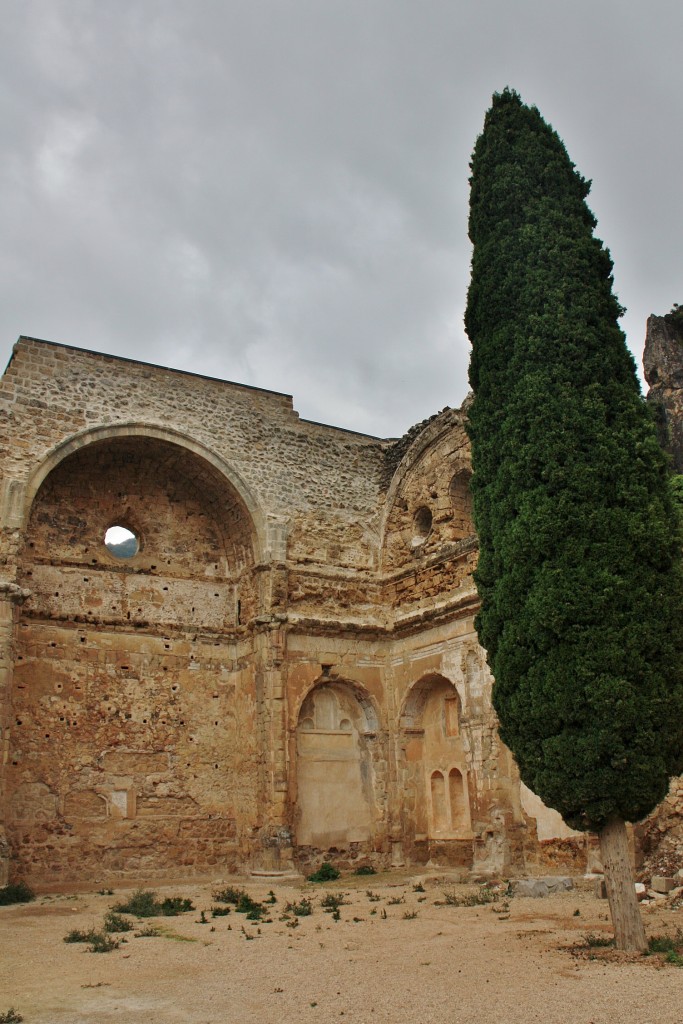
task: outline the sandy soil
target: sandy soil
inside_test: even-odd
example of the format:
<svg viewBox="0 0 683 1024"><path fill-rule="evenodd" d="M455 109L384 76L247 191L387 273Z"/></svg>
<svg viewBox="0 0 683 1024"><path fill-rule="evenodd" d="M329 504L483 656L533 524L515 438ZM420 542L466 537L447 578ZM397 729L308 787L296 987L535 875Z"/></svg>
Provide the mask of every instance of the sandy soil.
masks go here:
<svg viewBox="0 0 683 1024"><path fill-rule="evenodd" d="M514 899L470 907L443 905L444 892L467 893L473 889L423 877L424 892L413 891L419 877L381 876L345 879L327 885L273 886L277 902L272 909L272 923L251 923L238 913L211 919L212 885L172 887L158 894L190 896L198 910L175 918L154 919L165 930L161 937L135 937L133 932L119 949L105 954L88 953L85 946L62 942L69 929L100 927L105 911L128 894L120 889L113 895L40 896L33 904L0 908L0 1015L13 1005L28 1024L231 1024L237 1022L326 1024L342 1019L349 1024L513 1024L540 1021L551 1024L683 1024L683 968L663 964L662 958L629 956L584 946L587 933L610 935L606 904L584 889L545 899ZM683 924L683 910L652 906L643 909L648 934L675 933ZM304 896L313 900L313 913L293 928L280 919L286 903ZM322 897L329 892L348 894L337 922L319 906ZM270 886L231 880L257 899L265 898ZM202 909L210 923L199 923Z"/></svg>

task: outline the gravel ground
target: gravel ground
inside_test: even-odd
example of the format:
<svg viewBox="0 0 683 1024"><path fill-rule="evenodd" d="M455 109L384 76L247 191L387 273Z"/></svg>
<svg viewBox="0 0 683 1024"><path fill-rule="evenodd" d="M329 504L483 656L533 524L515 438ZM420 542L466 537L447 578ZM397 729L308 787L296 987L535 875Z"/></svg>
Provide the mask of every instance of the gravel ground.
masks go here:
<svg viewBox="0 0 683 1024"><path fill-rule="evenodd" d="M190 896L197 910L180 916L136 923L136 931L153 923L164 931L157 937L137 937L131 931L120 948L105 954L90 953L83 944L65 944L62 937L71 929L100 928L105 911L130 893L41 896L32 904L0 908L0 1015L13 1005L29 1024L229 1024L254 1021L260 1024L325 1024L342 1019L349 1024L513 1024L539 1021L552 1024L683 1024L683 968L665 964L662 957L629 956L586 944L586 935L610 936L607 905L583 889L544 899L499 898L488 905L458 906L445 903L445 893L461 899L478 891L477 887L452 885L444 879L381 875L318 885L272 886L277 901L270 909L272 922L250 922L241 914L211 918L212 885L158 888L159 896ZM683 910L651 905L642 909L648 934L674 933L683 926ZM311 916L281 920L286 904L306 897L314 904ZM345 895L338 922L319 905L328 893ZM271 887L232 879L260 901Z"/></svg>

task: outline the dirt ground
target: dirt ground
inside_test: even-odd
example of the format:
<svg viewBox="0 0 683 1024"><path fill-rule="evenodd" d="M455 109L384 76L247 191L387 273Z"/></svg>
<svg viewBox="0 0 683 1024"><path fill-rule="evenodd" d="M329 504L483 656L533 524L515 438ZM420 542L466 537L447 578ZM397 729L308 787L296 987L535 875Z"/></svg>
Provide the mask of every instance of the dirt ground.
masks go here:
<svg viewBox="0 0 683 1024"><path fill-rule="evenodd" d="M0 908L0 1015L14 1006L28 1024L239 1024L252 1021L261 1024L323 1024L342 1019L349 1024L513 1024L540 1021L551 1024L683 1024L683 968L665 964L662 957L629 956L586 944L586 937L611 935L606 902L597 900L586 885L563 895L538 899L504 897L486 905L458 906L445 903L445 893L460 898L477 890L432 877L381 875L291 887L229 879L260 901L272 890L278 902L270 905L271 922L251 922L234 910L227 916L211 918L213 885L159 887L159 896L190 896L197 910L175 917L135 922L136 931L154 924L163 930L158 937L126 935L128 941L112 952L97 954L62 939L72 929L100 928L106 911L130 893L41 896L33 903ZM653 905L642 909L648 934L673 934L683 926L683 910ZM305 897L314 904L310 916L282 919L286 905ZM338 922L320 906L328 893L346 894Z"/></svg>

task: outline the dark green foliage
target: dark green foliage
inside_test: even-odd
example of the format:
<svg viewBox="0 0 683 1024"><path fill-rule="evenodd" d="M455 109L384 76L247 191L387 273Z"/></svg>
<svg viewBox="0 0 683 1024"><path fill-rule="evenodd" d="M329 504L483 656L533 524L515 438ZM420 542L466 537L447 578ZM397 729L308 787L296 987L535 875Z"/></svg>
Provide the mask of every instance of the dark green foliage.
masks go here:
<svg viewBox="0 0 683 1024"><path fill-rule="evenodd" d="M339 919L339 908L348 902L345 898L345 894L340 893L338 894L326 894L322 899L320 905L324 911L338 916L334 919Z"/></svg>
<svg viewBox="0 0 683 1024"><path fill-rule="evenodd" d="M163 899L159 905L159 913L163 916L177 916L183 913L189 912L195 909L191 899L179 897L171 897Z"/></svg>
<svg viewBox="0 0 683 1024"><path fill-rule="evenodd" d="M355 869L354 874L358 876L368 876L376 874L375 868L371 865L366 864L359 867Z"/></svg>
<svg viewBox="0 0 683 1024"><path fill-rule="evenodd" d="M294 914L297 917L310 916L314 910L311 902L304 897L300 902L288 902L285 908L285 912Z"/></svg>
<svg viewBox="0 0 683 1024"><path fill-rule="evenodd" d="M315 872L308 876L308 881L317 882L323 882L335 880L340 877L340 871L329 862L323 862L320 868Z"/></svg>
<svg viewBox="0 0 683 1024"><path fill-rule="evenodd" d="M678 928L676 934L672 936L666 934L662 935L651 936L648 942L648 947L646 955L661 953L667 954L667 961L683 967L683 929Z"/></svg>
<svg viewBox="0 0 683 1024"><path fill-rule="evenodd" d="M190 899L179 897L168 897L158 902L155 891L138 889L133 894L128 900L114 905L113 911L117 913L131 914L140 918L162 916L175 916L195 909Z"/></svg>
<svg viewBox="0 0 683 1024"><path fill-rule="evenodd" d="M119 948L120 944L120 940L114 940L111 936L104 932L94 932L91 936L88 951L95 953L107 953Z"/></svg>
<svg viewBox="0 0 683 1024"><path fill-rule="evenodd" d="M213 890L213 899L218 902L237 905L242 897L246 895L246 890L232 886L227 886L222 889Z"/></svg>
<svg viewBox="0 0 683 1024"><path fill-rule="evenodd" d="M244 891L235 906L236 912L245 914L247 920L255 921L260 920L266 911L265 907L260 903L254 900Z"/></svg>
<svg viewBox="0 0 683 1024"><path fill-rule="evenodd" d="M71 929L63 939L64 943L83 943L90 942L94 934L97 934L95 930L91 929L86 932L78 929Z"/></svg>
<svg viewBox="0 0 683 1024"><path fill-rule="evenodd" d="M594 933L586 933L584 940L585 946L589 948L609 948L614 946L615 942L614 937L610 937L603 935L598 935Z"/></svg>
<svg viewBox="0 0 683 1024"><path fill-rule="evenodd" d="M111 933L123 933L133 930L133 924L124 917L112 911L108 911L104 918L104 931Z"/></svg>
<svg viewBox="0 0 683 1024"><path fill-rule="evenodd" d="M669 777L683 768L683 721L681 581L678 523L667 476L667 467L637 383L634 365L617 322L622 311L613 294L610 255L593 233L596 222L585 201L590 186L575 170L558 135L514 93L507 90L494 98L472 158L470 237L474 245L466 324L473 348L469 375L475 398L468 414L474 473L472 487L480 553L476 579L482 606L476 625L495 678L493 697L503 739L515 754L524 782L573 827L598 830L613 816L637 822L665 795Z"/></svg>
<svg viewBox="0 0 683 1024"><path fill-rule="evenodd" d="M670 485L675 505L677 509L680 520L683 522L683 475L675 473L670 477Z"/></svg>
<svg viewBox="0 0 683 1024"><path fill-rule="evenodd" d="M231 913L231 908L228 906L219 907L221 906L211 906L211 914L213 918L217 917L226 916Z"/></svg>
<svg viewBox="0 0 683 1024"><path fill-rule="evenodd" d="M35 894L25 882L19 880L19 882L0 887L0 905L8 905L29 902L35 898Z"/></svg>
<svg viewBox="0 0 683 1024"><path fill-rule="evenodd" d="M120 941L114 939L105 931L100 932L94 929L83 931L74 928L65 936L63 941L67 943L87 943L90 952L103 953L112 951L120 947Z"/></svg>

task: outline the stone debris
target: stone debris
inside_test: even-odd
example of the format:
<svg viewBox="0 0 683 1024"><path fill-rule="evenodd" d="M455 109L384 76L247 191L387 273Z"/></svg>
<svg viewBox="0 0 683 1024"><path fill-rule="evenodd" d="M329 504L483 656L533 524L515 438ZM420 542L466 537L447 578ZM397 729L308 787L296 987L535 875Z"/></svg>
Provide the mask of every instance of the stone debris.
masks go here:
<svg viewBox="0 0 683 1024"><path fill-rule="evenodd" d="M651 880L651 887L657 894L666 894L670 892L676 887L676 881L672 878L658 875L654 875Z"/></svg>
<svg viewBox="0 0 683 1024"><path fill-rule="evenodd" d="M540 898L574 889L573 880L566 876L544 876L546 877L519 879L511 880L510 884L512 893L516 896Z"/></svg>

